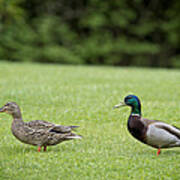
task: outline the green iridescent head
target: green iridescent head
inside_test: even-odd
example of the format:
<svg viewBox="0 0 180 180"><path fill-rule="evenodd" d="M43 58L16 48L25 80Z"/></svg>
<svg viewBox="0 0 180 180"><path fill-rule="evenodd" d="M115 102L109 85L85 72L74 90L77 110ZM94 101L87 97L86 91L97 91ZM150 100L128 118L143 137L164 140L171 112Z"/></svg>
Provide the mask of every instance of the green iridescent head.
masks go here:
<svg viewBox="0 0 180 180"><path fill-rule="evenodd" d="M121 103L114 106L114 108L118 108L124 106L130 106L132 110L131 113L132 114L136 114L141 115L141 103L138 97L134 95L129 95L124 98L124 102L121 102Z"/></svg>

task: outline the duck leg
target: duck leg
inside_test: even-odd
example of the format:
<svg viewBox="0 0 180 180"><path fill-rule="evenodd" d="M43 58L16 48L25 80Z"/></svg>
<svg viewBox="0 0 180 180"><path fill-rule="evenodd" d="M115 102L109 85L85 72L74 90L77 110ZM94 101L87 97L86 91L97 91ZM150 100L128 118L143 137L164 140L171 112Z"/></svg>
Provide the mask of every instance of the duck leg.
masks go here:
<svg viewBox="0 0 180 180"><path fill-rule="evenodd" d="M47 149L47 146L44 146L44 153Z"/></svg>
<svg viewBox="0 0 180 180"><path fill-rule="evenodd" d="M42 151L41 150L41 146L38 146L38 152Z"/></svg>
<svg viewBox="0 0 180 180"><path fill-rule="evenodd" d="M157 152L157 156L161 153L161 149L159 148Z"/></svg>

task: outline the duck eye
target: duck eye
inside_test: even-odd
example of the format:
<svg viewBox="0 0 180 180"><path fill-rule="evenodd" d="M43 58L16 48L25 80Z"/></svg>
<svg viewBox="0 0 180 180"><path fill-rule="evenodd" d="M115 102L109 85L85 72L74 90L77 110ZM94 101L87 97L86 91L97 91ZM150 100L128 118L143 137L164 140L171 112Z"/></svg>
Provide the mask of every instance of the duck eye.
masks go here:
<svg viewBox="0 0 180 180"><path fill-rule="evenodd" d="M132 99L132 97L127 97L127 100Z"/></svg>

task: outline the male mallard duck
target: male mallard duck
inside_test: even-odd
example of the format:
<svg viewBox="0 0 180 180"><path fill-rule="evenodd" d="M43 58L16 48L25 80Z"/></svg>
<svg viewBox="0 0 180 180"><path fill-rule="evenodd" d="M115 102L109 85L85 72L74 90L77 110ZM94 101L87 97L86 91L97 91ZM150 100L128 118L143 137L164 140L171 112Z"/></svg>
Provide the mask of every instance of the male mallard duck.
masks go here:
<svg viewBox="0 0 180 180"><path fill-rule="evenodd" d="M125 97L124 101L119 104L114 106L114 108L118 108L122 106L130 106L131 108L131 113L129 117L127 126L129 131L133 137L134 137L140 141L148 145L158 149L157 154L158 156L160 153L162 148L180 147L180 129L174 126L168 124L164 122L156 120L150 120L146 119L141 116L141 105L140 101L138 97L134 95L129 95Z"/></svg>
<svg viewBox="0 0 180 180"><path fill-rule="evenodd" d="M18 105L14 102L9 102L1 108L0 107L0 112L5 112L13 116L13 120L11 128L13 135L19 140L24 143L33 145L38 146L38 151L40 152L42 146L44 147L44 151L46 151L46 147L48 146L55 145L64 141L74 139L81 139L81 136L75 134L71 132L73 129L78 127L80 126L64 126L58 125L48 122L41 120L36 120L28 122L24 122L22 118L20 109Z"/></svg>

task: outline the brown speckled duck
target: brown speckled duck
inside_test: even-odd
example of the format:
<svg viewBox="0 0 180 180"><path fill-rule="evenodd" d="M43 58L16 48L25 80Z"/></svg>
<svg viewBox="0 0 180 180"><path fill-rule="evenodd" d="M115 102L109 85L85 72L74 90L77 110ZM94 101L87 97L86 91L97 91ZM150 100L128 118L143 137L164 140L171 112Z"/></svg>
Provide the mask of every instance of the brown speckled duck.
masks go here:
<svg viewBox="0 0 180 180"><path fill-rule="evenodd" d="M139 140L140 141L148 145L158 149L157 154L158 155L160 154L161 150L159 149L164 148L180 147L180 129L174 126L168 124L164 122L156 120L149 120L142 117L141 112L141 105L140 101L138 97L134 95L129 95L125 97L124 102L114 106L114 108L118 108L122 106L127 106L131 107L131 113L128 120L128 129L132 136Z"/></svg>
<svg viewBox="0 0 180 180"><path fill-rule="evenodd" d="M78 127L80 126L66 126L58 125L48 122L41 120L36 120L28 122L24 122L22 118L21 112L19 106L14 102L9 102L1 108L0 107L0 112L5 112L13 116L13 120L11 128L13 135L19 140L24 143L32 145L38 146L38 152L40 152L42 146L43 147L45 152L47 146L55 145L67 140L77 139L81 139L82 137L71 132L73 129Z"/></svg>

